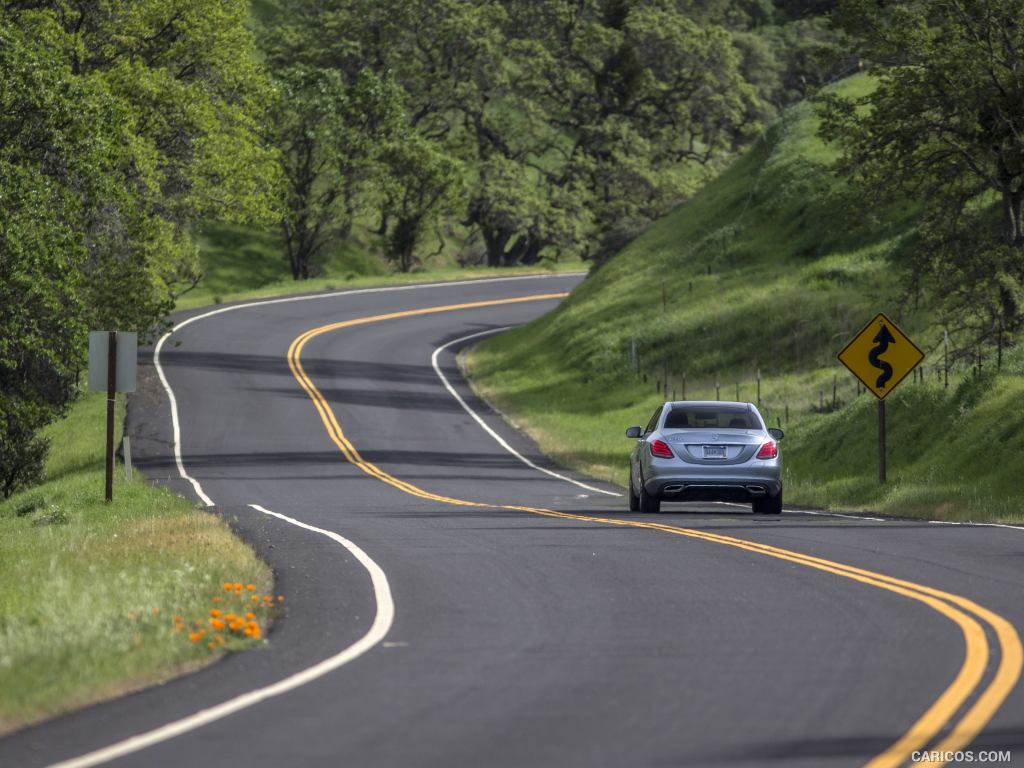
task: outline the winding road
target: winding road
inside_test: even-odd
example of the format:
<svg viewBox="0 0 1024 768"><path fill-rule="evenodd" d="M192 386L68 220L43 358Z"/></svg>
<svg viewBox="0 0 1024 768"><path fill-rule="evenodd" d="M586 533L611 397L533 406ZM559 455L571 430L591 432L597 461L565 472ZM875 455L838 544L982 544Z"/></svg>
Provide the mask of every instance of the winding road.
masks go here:
<svg viewBox="0 0 1024 768"><path fill-rule="evenodd" d="M278 766L808 766L905 765L917 751L1007 750L1024 763L1024 691L1019 683L1024 621L1024 530L989 526L959 526L787 510L781 517L751 515L748 508L720 504L668 505L655 517L627 513L619 489L551 466L532 443L477 400L457 370L455 354L484 335L524 323L551 309L583 278L564 274L366 290L237 305L183 315L140 374L145 384L130 406L129 426L138 465L150 479L216 509L273 566L288 609L263 650L234 655L200 672L15 733L0 742L1 766L204 766L237 761L248 768Z"/></svg>

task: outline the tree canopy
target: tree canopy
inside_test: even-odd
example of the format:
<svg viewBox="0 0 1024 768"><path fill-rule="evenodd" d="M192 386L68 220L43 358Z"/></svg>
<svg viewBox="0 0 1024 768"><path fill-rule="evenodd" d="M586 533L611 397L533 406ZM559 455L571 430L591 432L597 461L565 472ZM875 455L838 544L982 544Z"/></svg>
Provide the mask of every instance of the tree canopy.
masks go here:
<svg viewBox="0 0 1024 768"><path fill-rule="evenodd" d="M155 0L72 3L20 1L0 6L0 373L0 487L5 495L39 475L44 447L36 430L59 414L75 394L89 328L151 331L173 304L175 294L197 277L192 227L202 217L270 221L274 217L277 170L274 151L262 141L261 128L267 83L258 66L253 36L247 31L248 3L236 0L215 3Z"/></svg>
<svg viewBox="0 0 1024 768"><path fill-rule="evenodd" d="M814 9L785 9L786 3L724 1L540 0L299 0L262 5L260 41L280 90L280 116L276 129L290 188L288 210L282 225L295 277L311 275L326 243L346 237L360 212L377 210L380 233L394 244L394 230L410 231L388 190L407 170L379 160L405 142L462 167L464 195L427 215L435 227L439 216L468 228L468 240L480 242L484 264L528 264L562 252L601 260L687 195L700 167L744 144L779 107L803 94L804 87L827 76L822 67L798 56L797 36L779 37L790 12L800 17ZM416 251L401 256L387 248L401 270L417 265ZM801 18L816 45L827 35L823 26ZM347 112L341 104L362 98L366 113ZM371 84L379 100L371 104L357 94Z"/></svg>
<svg viewBox="0 0 1024 768"><path fill-rule="evenodd" d="M860 99L844 99L831 95L822 96L822 135L844 148L840 169L855 179L869 199L883 205L901 196L919 200L924 207L920 244L904 252L914 286L931 287L947 311L946 322L954 327L970 328L975 339L1002 342L1002 333L1020 328L1024 306L1024 62L1023 0L917 0L883 4L870 0L842 0L835 15L835 23L855 40L876 78L876 87Z"/></svg>

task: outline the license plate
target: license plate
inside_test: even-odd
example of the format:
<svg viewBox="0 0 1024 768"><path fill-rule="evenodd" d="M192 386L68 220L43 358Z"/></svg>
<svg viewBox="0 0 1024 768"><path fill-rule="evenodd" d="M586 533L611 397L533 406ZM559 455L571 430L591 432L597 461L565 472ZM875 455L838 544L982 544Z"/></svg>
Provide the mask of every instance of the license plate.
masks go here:
<svg viewBox="0 0 1024 768"><path fill-rule="evenodd" d="M727 448L724 446L707 446L703 446L703 459L727 459Z"/></svg>

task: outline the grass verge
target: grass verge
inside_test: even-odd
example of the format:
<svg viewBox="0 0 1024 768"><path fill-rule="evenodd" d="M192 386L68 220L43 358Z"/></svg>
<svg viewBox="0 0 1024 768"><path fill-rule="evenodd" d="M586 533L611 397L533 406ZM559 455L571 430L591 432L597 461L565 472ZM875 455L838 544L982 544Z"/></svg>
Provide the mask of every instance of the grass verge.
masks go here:
<svg viewBox="0 0 1024 768"><path fill-rule="evenodd" d="M949 389L939 384L942 330L928 306L905 302L890 257L913 242L918 210L908 203L873 221L843 218L845 188L827 169L834 154L815 137L818 123L810 104L791 109L764 138L689 201L654 226L587 279L562 306L529 325L483 342L465 358L477 390L534 437L544 451L564 465L625 486L629 442L622 434L628 425L645 424L656 407L668 398L757 400L771 424L786 428L786 499L791 503L960 520L1023 520L1018 478L1024 473L1024 454L1009 447L1024 441L1024 417L1012 402L1024 389L1024 369L1010 352L999 375L990 372L995 360L985 361L982 375L953 370ZM881 488L877 481L877 419L874 396L858 394L854 378L834 359L837 352L879 310L894 318L928 354L924 381L907 380L889 399L889 484ZM871 82L861 75L839 85L847 93L863 92Z"/></svg>
<svg viewBox="0 0 1024 768"><path fill-rule="evenodd" d="M212 598L224 594L224 582L251 584L262 593L272 589L271 570L214 515L202 511L164 489L153 488L139 474L128 484L121 466L116 467L113 503L103 503L105 397L99 392L79 399L66 418L47 428L51 443L46 482L0 503L0 651L0 733L174 676L214 660L222 650L210 650L204 642L190 642L186 631L174 631L174 616L180 616L186 624L208 618ZM252 644L233 642L233 648Z"/></svg>

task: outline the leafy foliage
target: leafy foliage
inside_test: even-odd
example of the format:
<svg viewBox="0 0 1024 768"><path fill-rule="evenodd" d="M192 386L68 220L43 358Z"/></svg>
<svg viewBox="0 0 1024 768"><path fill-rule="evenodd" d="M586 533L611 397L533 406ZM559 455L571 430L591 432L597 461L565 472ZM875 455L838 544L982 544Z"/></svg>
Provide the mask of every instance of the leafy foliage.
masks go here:
<svg viewBox="0 0 1024 768"><path fill-rule="evenodd" d="M450 211L458 199L462 184L462 169L456 161L438 150L428 140L417 138L393 143L383 154L383 159L390 170L390 180L385 192L386 212L394 218L395 222L390 235L388 254L403 272L409 271L414 264L416 247L426 227L442 213Z"/></svg>
<svg viewBox="0 0 1024 768"><path fill-rule="evenodd" d="M273 126L281 151L282 165L288 185L282 228L292 274L295 279L305 279L317 274L317 258L330 238L346 236L364 196L372 192L372 180L382 172L379 156L383 141L395 135L401 127L400 97L393 83L382 79L369 69L360 70L352 83L346 83L343 74L335 69L295 65L277 71L280 96L273 112Z"/></svg>
<svg viewBox="0 0 1024 768"><path fill-rule="evenodd" d="M877 88L857 100L830 95L822 98L822 136L844 147L839 169L857 179L865 198L884 205L904 195L923 201L924 210L918 245L900 252L915 287L929 289L943 300L948 326L969 331L972 342L993 341L1001 348L1004 332L1018 330L1024 320L1021 302L1024 286L1024 82L1020 76L1024 51L1023 2L1019 0L925 0L880 4L870 0L843 0L836 15L836 23L859 42L864 56L876 65Z"/></svg>
<svg viewBox="0 0 1024 768"><path fill-rule="evenodd" d="M409 224L393 218L394 184L411 181L410 171L378 160L384 152L394 159L394 141L413 142L462 166L466 190L456 215L482 245L484 262L493 266L528 263L565 252L602 260L693 190L695 173L687 168L706 164L746 142L776 107L802 94L812 67L810 51L829 36L819 21L801 46L803 32L780 33L787 16L766 0L716 2L601 0L482 0L470 3L453 0L301 0L265 4L261 40L282 89L278 131L291 193L284 235L313 253L332 239L344 239L360 210L380 209L380 235ZM372 75L388 98L370 109L388 116L363 126L340 103ZM402 270L414 267L416 255L394 259ZM352 167L336 160L348 152L362 158ZM297 67L313 78L302 85L293 78ZM811 79L826 77L822 67ZM427 216L441 217L443 206Z"/></svg>
<svg viewBox="0 0 1024 768"><path fill-rule="evenodd" d="M266 85L256 66L252 36L246 31L247 4L238 0L216 3L157 0L111 2L8 2L0 10L0 366L0 454L4 457L0 487L6 495L39 475L44 448L35 432L61 412L75 394L89 327L105 327L148 332L172 305L175 293L197 277L191 224L203 215L247 220L273 217L276 168L272 154L261 142L258 130Z"/></svg>
<svg viewBox="0 0 1024 768"><path fill-rule="evenodd" d="M680 162L706 163L715 151L738 146L757 127L756 95L739 74L740 58L726 29L711 23L699 23L685 13L685 5L667 0L653 3L510 3L517 27L530 31L530 39L524 41L523 67L550 126L563 138L559 161L547 173L548 181L560 189L572 188L588 195L587 206L598 223L645 222L657 217L682 196L674 176L666 172ZM611 248L586 249L589 256L608 256ZM598 227L597 241L608 234Z"/></svg>

